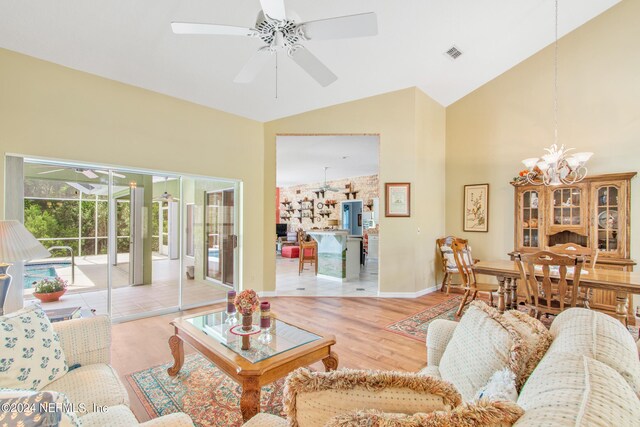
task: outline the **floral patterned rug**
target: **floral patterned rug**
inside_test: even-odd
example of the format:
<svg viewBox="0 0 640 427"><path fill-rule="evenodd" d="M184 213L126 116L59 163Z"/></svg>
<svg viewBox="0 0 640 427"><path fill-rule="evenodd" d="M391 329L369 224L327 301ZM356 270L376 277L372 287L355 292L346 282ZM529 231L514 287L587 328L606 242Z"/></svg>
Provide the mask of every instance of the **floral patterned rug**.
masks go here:
<svg viewBox="0 0 640 427"><path fill-rule="evenodd" d="M456 321L460 320L455 315L461 301L462 297L457 295L437 305L390 324L384 329L425 343L428 325L435 319L443 319ZM629 325L628 328L635 341L639 338L640 328L638 325L634 326ZM553 321L553 316L546 317L542 316L540 320L548 329ZM527 313L527 309L523 305L518 306L519 311ZM462 314L466 311L468 304L467 302Z"/></svg>
<svg viewBox="0 0 640 427"><path fill-rule="evenodd" d="M198 427L230 427L243 425L239 402L241 391L241 387L200 354L186 355L184 364L179 374L172 378L167 374L167 370L173 363L168 363L128 375L127 379L151 418L177 412L186 412ZM277 415L283 416L282 397L284 378L262 388L261 399L261 411Z"/></svg>

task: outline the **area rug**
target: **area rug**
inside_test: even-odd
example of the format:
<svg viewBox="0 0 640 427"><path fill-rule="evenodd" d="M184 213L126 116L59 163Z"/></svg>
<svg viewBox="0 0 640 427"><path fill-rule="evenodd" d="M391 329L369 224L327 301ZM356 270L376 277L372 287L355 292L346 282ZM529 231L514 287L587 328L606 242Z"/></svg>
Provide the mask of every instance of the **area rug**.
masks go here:
<svg viewBox="0 0 640 427"><path fill-rule="evenodd" d="M127 380L142 403L150 417L154 418L160 416L176 412L183 412L189 415L198 427L224 427L239 426L243 425L240 406L241 387L200 354L186 355L184 364L179 374L175 377L170 377L166 371L173 363L168 363L128 375ZM262 388L261 397L261 411L276 415L283 416L282 397L284 378Z"/></svg>
<svg viewBox="0 0 640 427"><path fill-rule="evenodd" d="M459 321L460 318L455 316L462 298L461 296L455 296L450 299L437 305L414 314L408 317L392 323L385 327L385 330L395 333L423 342L425 342L428 327L431 322L436 319L444 319L448 320ZM633 326L629 325L628 329L635 341L639 338L640 330L640 326ZM552 316L542 316L540 320L548 329L550 327L554 317ZM522 312L527 313L526 307L519 305L518 310ZM463 315L469 305L467 304L463 309Z"/></svg>

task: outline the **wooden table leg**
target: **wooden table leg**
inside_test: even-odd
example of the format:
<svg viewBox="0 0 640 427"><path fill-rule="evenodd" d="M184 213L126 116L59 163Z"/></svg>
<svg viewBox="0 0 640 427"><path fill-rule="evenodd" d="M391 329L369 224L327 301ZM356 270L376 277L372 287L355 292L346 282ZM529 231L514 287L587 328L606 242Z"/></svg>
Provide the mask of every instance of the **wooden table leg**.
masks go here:
<svg viewBox="0 0 640 427"><path fill-rule="evenodd" d="M506 276L505 281L505 290L506 294L505 303L505 309L510 309L512 305L512 295L511 290L512 278Z"/></svg>
<svg viewBox="0 0 640 427"><path fill-rule="evenodd" d="M240 407L243 419L245 423L260 412L260 397L261 389L259 385L258 377L246 377L242 384L242 393L240 401Z"/></svg>
<svg viewBox="0 0 640 427"><path fill-rule="evenodd" d="M338 355L334 352L330 350L330 354L326 358L322 359L326 371L332 371L337 369L339 361Z"/></svg>
<svg viewBox="0 0 640 427"><path fill-rule="evenodd" d="M627 325L628 305L628 295L626 292L618 291L616 299L617 304L616 311L616 316L625 326Z"/></svg>
<svg viewBox="0 0 640 427"><path fill-rule="evenodd" d="M171 350L172 355L174 359L174 365L166 370L171 377L177 375L184 363L184 351L183 342L181 338L176 335L174 335L169 338L169 346Z"/></svg>
<svg viewBox="0 0 640 427"><path fill-rule="evenodd" d="M511 285L511 309L516 309L518 308L517 293L517 279L513 277Z"/></svg>
<svg viewBox="0 0 640 427"><path fill-rule="evenodd" d="M498 293L498 310L500 313L504 313L505 309L505 277L501 276L497 276L498 284L499 282Z"/></svg>

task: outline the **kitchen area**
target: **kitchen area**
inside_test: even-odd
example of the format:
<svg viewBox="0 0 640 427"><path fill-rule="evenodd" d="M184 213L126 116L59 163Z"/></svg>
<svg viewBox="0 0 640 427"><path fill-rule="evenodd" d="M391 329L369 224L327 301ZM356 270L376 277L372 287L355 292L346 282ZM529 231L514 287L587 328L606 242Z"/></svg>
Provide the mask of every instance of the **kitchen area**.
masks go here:
<svg viewBox="0 0 640 427"><path fill-rule="evenodd" d="M378 288L379 221L378 136L278 136L277 144L276 237L276 295L317 296L377 296Z"/></svg>

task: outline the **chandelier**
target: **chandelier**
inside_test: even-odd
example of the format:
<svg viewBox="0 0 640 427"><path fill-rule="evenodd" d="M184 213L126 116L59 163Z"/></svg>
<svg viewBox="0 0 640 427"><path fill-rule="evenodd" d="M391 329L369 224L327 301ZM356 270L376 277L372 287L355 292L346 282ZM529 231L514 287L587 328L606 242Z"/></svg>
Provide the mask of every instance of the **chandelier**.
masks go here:
<svg viewBox="0 0 640 427"><path fill-rule="evenodd" d="M588 152L582 152L567 154L575 148L567 148L563 145L558 146L558 0L555 0L555 34L554 57L554 144L544 150L548 152L540 158L528 158L522 161L527 170L521 172L517 182L538 185L556 186L564 184L569 185L583 180L587 175L586 163L594 153Z"/></svg>

